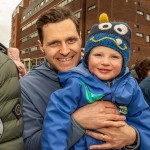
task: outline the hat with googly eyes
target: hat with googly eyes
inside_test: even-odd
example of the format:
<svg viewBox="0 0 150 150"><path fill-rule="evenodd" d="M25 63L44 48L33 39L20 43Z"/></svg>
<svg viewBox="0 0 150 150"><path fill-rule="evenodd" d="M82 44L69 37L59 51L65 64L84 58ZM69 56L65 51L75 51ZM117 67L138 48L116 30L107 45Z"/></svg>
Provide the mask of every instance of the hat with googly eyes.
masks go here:
<svg viewBox="0 0 150 150"><path fill-rule="evenodd" d="M124 74L126 69L126 66L128 62L130 55L130 46L131 32L130 28L127 23L121 22L110 22L106 13L104 13L100 15L99 19L100 23L98 24L93 25L92 27L89 35L85 46L85 52L83 60L84 65L88 65L88 57L90 52L94 47L99 46L103 46L111 48L117 51L122 55L123 59L123 64L122 69L119 75L120 76Z"/></svg>

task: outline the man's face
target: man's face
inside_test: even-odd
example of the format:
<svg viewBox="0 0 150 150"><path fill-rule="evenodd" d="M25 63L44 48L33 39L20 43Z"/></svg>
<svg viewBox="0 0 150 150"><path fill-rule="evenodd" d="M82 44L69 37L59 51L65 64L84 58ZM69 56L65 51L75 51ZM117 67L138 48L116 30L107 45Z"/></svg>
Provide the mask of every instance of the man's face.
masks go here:
<svg viewBox="0 0 150 150"><path fill-rule="evenodd" d="M50 64L56 69L59 71L67 71L73 67L75 67L78 63L80 59L81 51L81 41L80 37L72 20L68 19L65 20L57 23L50 23L43 26L43 42L42 44L39 40L39 45L41 50L45 55L45 57Z"/></svg>

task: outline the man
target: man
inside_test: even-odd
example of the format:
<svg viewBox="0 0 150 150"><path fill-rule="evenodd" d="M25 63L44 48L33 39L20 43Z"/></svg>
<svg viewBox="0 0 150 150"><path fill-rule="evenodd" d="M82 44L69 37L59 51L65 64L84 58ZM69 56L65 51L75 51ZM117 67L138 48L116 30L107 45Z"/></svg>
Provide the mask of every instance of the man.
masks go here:
<svg viewBox="0 0 150 150"><path fill-rule="evenodd" d="M45 112L51 93L58 89L62 88L61 87L58 80L58 71L66 71L77 65L79 63L81 52L81 41L80 34L79 23L77 19L69 9L63 8L57 8L55 9L50 9L50 11L45 13L38 19L37 24L37 28L39 36L39 46L42 52L44 53L46 61L41 65L39 67L35 68L21 79L22 95L24 111L24 132L25 150L41 150L41 135L44 116ZM89 134L98 139L104 140L108 144L110 148L118 148L133 144L136 140L136 133L134 129L126 124L123 129L121 127L126 123L122 122L125 118L124 116L120 116L116 108L112 103L106 102L100 101L102 102L96 102L83 107L76 111L72 116L72 126L69 139L68 145L69 149L75 142L79 140L81 136L85 133L85 129L97 129L101 128L104 130L105 136L101 134L96 135L92 132L88 132ZM110 134L116 136L115 141L113 138L109 138ZM105 131L106 130L109 131L108 135ZM116 127L118 132L116 134Z"/></svg>

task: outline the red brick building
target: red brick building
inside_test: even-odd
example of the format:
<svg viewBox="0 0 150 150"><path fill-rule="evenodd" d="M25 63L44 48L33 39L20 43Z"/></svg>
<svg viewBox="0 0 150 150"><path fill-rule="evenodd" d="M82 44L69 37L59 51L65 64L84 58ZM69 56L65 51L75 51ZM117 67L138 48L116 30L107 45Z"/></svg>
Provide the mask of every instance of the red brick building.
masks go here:
<svg viewBox="0 0 150 150"><path fill-rule="evenodd" d="M71 8L75 14L80 20L80 26L82 34L82 41L83 39L82 47L84 47L85 41L92 25L95 23L98 23L99 14L103 12L107 13L111 21L122 21L127 22L130 26L132 30L131 51L131 58L129 64L129 66L134 63L137 59L141 59L146 56L150 56L150 0L108 0L110 1L102 0L22 0L22 3L15 8L19 9L18 13L13 14L12 19L12 27L11 46L16 47L20 49L21 58L25 65L28 71L32 66L37 64L41 62L44 58L38 47L37 43L38 37L35 24L39 15L43 12L47 10L52 7L59 6L61 7L66 6Z"/></svg>

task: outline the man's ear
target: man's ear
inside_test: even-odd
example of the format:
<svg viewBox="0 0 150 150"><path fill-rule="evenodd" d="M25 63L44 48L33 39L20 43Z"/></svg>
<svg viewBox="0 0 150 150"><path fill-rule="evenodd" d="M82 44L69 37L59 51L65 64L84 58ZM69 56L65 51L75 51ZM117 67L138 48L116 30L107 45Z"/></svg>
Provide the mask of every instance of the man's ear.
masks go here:
<svg viewBox="0 0 150 150"><path fill-rule="evenodd" d="M80 39L82 39L82 35L80 30L80 35L79 33Z"/></svg>
<svg viewBox="0 0 150 150"><path fill-rule="evenodd" d="M82 37L81 32L80 30L80 34L81 46L82 44Z"/></svg>
<svg viewBox="0 0 150 150"><path fill-rule="evenodd" d="M81 30L80 32L80 35L79 35L81 39L82 34L81 36Z"/></svg>
<svg viewBox="0 0 150 150"><path fill-rule="evenodd" d="M44 53L43 46L43 45L40 40L37 40L39 47L42 53Z"/></svg>

